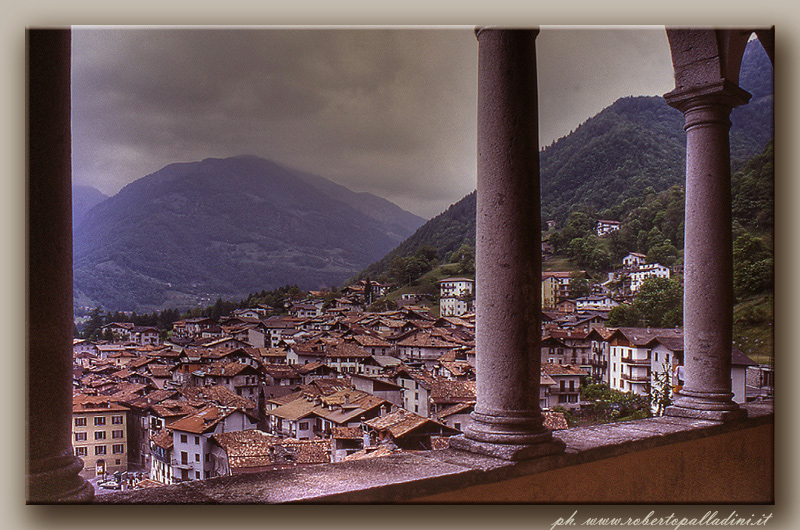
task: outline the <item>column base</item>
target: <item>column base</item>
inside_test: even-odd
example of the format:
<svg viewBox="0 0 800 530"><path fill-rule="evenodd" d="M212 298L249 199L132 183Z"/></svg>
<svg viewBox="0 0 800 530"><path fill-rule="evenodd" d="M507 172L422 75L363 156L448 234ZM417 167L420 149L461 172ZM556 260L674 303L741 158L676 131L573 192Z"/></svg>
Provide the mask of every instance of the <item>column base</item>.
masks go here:
<svg viewBox="0 0 800 530"><path fill-rule="evenodd" d="M691 391L685 390L675 395L674 404L666 408L665 415L670 416L724 422L747 418L747 411L741 408L732 399L733 393L708 393Z"/></svg>
<svg viewBox="0 0 800 530"><path fill-rule="evenodd" d="M723 422L732 421L747 418L747 411L743 409L725 410L707 410L688 408L674 405L666 408L665 413L666 416L705 420Z"/></svg>
<svg viewBox="0 0 800 530"><path fill-rule="evenodd" d="M90 503L94 497L94 488L83 478L79 474L84 464L79 458L72 456L66 456L38 466L41 470L33 471L29 470L27 477L27 504L81 504Z"/></svg>

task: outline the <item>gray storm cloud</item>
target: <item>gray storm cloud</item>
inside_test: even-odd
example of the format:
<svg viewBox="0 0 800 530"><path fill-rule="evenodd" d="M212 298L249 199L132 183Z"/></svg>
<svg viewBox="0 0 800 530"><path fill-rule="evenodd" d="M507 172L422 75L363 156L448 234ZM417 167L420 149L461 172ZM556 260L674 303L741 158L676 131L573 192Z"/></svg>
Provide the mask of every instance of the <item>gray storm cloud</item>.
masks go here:
<svg viewBox="0 0 800 530"><path fill-rule="evenodd" d="M251 153L332 179L355 190L372 192L424 217L432 217L474 189L476 165L477 43L471 28L437 29L171 29L74 27L73 32L73 177L76 183L92 185L107 194L170 163ZM664 28L637 30L543 29L537 40L541 144L545 146L621 96L662 94L670 89L672 80Z"/></svg>

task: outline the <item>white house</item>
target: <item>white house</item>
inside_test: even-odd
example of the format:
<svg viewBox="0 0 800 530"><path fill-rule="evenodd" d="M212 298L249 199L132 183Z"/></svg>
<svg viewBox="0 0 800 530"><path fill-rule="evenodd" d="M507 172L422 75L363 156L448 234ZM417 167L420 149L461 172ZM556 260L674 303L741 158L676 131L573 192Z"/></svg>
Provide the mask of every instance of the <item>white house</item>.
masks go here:
<svg viewBox="0 0 800 530"><path fill-rule="evenodd" d="M613 220L597 220L596 232L598 237L600 237L617 230L620 228L620 222Z"/></svg>
<svg viewBox="0 0 800 530"><path fill-rule="evenodd" d="M653 379L652 384L656 385L656 375L664 373L669 374L672 390L679 390L683 385L682 373L684 353L683 334L678 337L659 337L652 340L648 345L651 349ZM733 347L731 353L731 386L733 394L733 401L742 404L746 402L746 371L748 366L758 366L755 362L737 348Z"/></svg>
<svg viewBox="0 0 800 530"><path fill-rule="evenodd" d="M451 297L449 298L440 298L440 315L445 316L460 316L473 310L473 303L472 301Z"/></svg>
<svg viewBox="0 0 800 530"><path fill-rule="evenodd" d="M255 418L239 409L228 409L214 405L208 405L196 413L180 419L169 425L173 432L173 466L172 474L175 481L206 479L216 475L211 457L212 447L210 439L212 435L219 433L253 429L257 427Z"/></svg>
<svg viewBox="0 0 800 530"><path fill-rule="evenodd" d="M602 310L610 310L620 304L607 295L591 295L586 297L582 297L574 299L577 311Z"/></svg>
<svg viewBox="0 0 800 530"><path fill-rule="evenodd" d="M645 255L638 253L629 253L623 260L623 267L627 269L633 269L637 268L645 263Z"/></svg>
<svg viewBox="0 0 800 530"><path fill-rule="evenodd" d="M460 316L473 310L474 304L474 280L463 278L447 278L440 281L440 315L445 316Z"/></svg>
<svg viewBox="0 0 800 530"><path fill-rule="evenodd" d="M542 377L547 376L554 382L549 386L548 401L548 409L558 406L571 410L580 408L580 390L582 382L589 374L578 367L569 364L563 365L544 363L541 366L541 371Z"/></svg>
<svg viewBox="0 0 800 530"><path fill-rule="evenodd" d="M652 277L665 278L670 278L670 269L657 263L655 264L648 264L642 265L630 273L631 284L630 288L632 292L637 292L645 280Z"/></svg>
<svg viewBox="0 0 800 530"><path fill-rule="evenodd" d="M466 278L460 278L454 277L440 280L440 297L455 297L474 294L474 280Z"/></svg>
<svg viewBox="0 0 800 530"><path fill-rule="evenodd" d="M608 338L609 366L609 384L611 388L625 392L633 392L639 395L646 396L653 381L653 348L652 341L658 337L663 345L668 341L683 337L683 330L676 328L624 328L616 329ZM660 358L665 359L664 354L660 352Z"/></svg>

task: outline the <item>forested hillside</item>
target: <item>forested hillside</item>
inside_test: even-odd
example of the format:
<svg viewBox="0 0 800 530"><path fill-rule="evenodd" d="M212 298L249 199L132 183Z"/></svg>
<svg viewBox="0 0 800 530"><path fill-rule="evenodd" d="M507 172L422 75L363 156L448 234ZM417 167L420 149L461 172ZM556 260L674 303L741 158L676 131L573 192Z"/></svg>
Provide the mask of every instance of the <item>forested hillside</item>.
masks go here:
<svg viewBox="0 0 800 530"><path fill-rule="evenodd" d="M572 256L582 268L606 270L627 252L635 251L647 254L649 259L668 265L680 263L683 240L683 213L685 166L685 139L683 114L668 106L662 97L627 97L619 100L582 124L573 132L540 151L542 221L555 220L558 230L549 237L556 251ZM740 84L754 96L750 103L733 111L731 134L732 168L737 171L750 158L762 152L773 135L772 65L758 41L748 45L742 62ZM399 257L410 257L422 246L435 247L441 260L463 245L474 247L475 195L471 194L425 225L388 255L361 272L357 277L387 278L391 263ZM764 194L763 183L747 178L734 186L734 194L742 193L733 207L743 215L754 199ZM597 219L621 220L623 228L602 243L593 234Z"/></svg>

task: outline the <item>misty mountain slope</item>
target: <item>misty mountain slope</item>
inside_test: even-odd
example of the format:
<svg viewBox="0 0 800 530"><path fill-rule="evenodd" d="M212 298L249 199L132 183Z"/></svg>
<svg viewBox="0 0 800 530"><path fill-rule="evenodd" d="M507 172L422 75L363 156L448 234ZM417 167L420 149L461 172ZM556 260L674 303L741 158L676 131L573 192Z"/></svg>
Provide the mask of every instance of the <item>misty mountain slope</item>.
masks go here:
<svg viewBox="0 0 800 530"><path fill-rule="evenodd" d="M384 228L390 233L396 233L400 241L425 223L426 219L406 211L386 199L367 192L355 192L341 185L319 176L307 173L297 173L301 178L330 197L349 205L364 214L384 224Z"/></svg>
<svg viewBox="0 0 800 530"><path fill-rule="evenodd" d="M79 225L85 215L91 208L107 199L109 197L92 186L77 185L72 186L72 218L73 226Z"/></svg>
<svg viewBox="0 0 800 530"><path fill-rule="evenodd" d="M392 249L409 232L396 223L379 221L320 190L320 177L313 186L308 176L258 157L243 156L224 159L207 159L200 162L172 164L123 188L118 194L92 208L74 232L74 271L76 295L111 308L144 310L170 304L190 306L210 299L243 297L252 291L295 283L307 289L335 285ZM348 195L341 190L335 190L341 196Z"/></svg>

